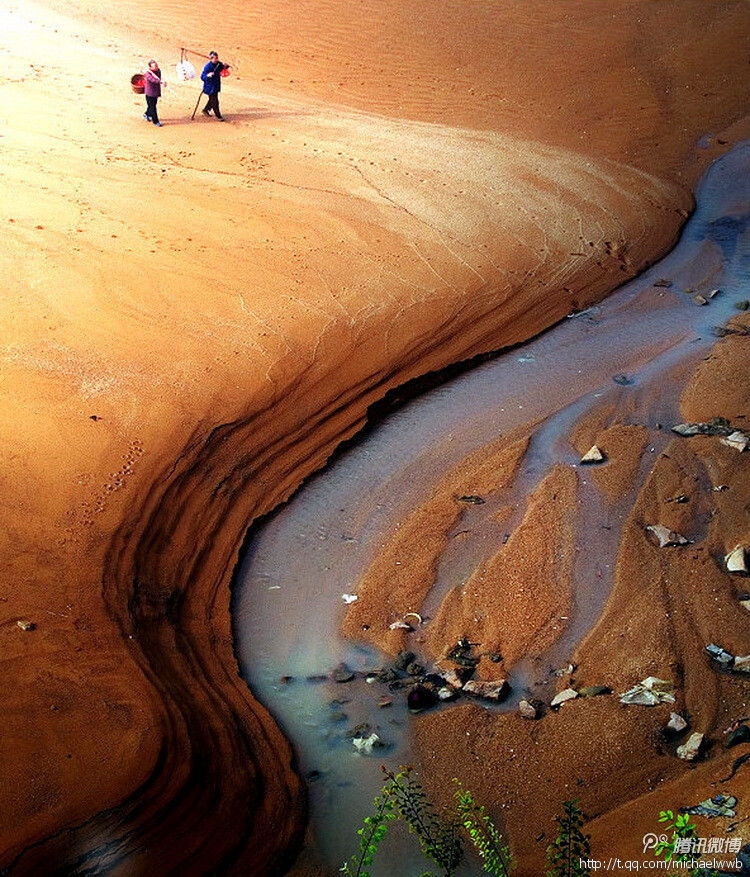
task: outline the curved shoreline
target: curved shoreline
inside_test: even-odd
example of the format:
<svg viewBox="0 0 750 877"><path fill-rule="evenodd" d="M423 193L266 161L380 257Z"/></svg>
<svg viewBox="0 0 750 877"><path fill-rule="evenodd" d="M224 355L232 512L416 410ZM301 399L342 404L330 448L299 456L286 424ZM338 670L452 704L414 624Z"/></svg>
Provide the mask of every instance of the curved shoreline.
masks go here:
<svg viewBox="0 0 750 877"><path fill-rule="evenodd" d="M274 121L274 131L239 128L220 155L205 126L156 146L137 121L122 135L113 132L101 91L85 95L82 122L66 114L66 54L73 49L96 65L103 28L28 6L37 33L23 31L20 7L14 7L14 56L28 62L45 52L23 87L41 128L26 116L10 125L6 141L17 196L9 206L2 269L18 283L8 309L13 341L5 351L9 376L2 436L15 455L4 465L7 591L3 630L14 673L2 682L10 716L6 748L21 754L6 769L1 866L14 873L128 873L274 872L302 835L305 803L287 743L238 677L229 623L229 583L247 523L283 500L364 422L368 407L388 390L427 371L518 341L600 297L670 248L689 202L687 189L617 162L503 138L389 120L387 136L372 140L382 121L340 112ZM133 37L107 56L124 53L117 70L97 68L95 84L111 89L137 52ZM374 187L335 155L339 144L380 166ZM579 238L569 228L574 217L601 231L591 257L573 256ZM220 211L209 193L199 200L201 227L187 220L200 174L208 174L222 201ZM349 282L366 257L381 266L352 290ZM219 246L222 263L214 273L201 269L210 247ZM167 172L173 177L166 199L147 199ZM321 165L302 138L314 137L329 150ZM450 167L447 195L436 189L448 156L462 166ZM721 106L714 112L717 129L742 114ZM541 222L523 213L528 204L556 209ZM247 252L254 253L252 297L245 300ZM399 150L400 177L385 170L392 150ZM477 259L481 242L490 249L490 274ZM281 257L268 250L268 228L282 245ZM290 142L273 154L271 138L281 131ZM38 627L26 636L15 621L30 617ZM238 245L225 233L229 208ZM419 188L424 165L435 188ZM246 220L247 190L254 196L252 218ZM255 100L238 82L236 96ZM279 295L298 284L298 298ZM480 186L497 161L496 178ZM623 240L628 257L611 247ZM526 179L518 195L510 183ZM209 288L216 273L223 288Z"/></svg>

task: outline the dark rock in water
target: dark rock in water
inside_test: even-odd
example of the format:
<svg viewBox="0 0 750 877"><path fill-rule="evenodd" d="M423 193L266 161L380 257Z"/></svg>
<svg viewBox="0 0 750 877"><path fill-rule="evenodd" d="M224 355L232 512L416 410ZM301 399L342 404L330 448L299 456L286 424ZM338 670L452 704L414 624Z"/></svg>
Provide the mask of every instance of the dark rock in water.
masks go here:
<svg viewBox="0 0 750 877"><path fill-rule="evenodd" d="M378 682L385 684L397 681L400 678L397 672L391 668L384 668L377 674L376 678Z"/></svg>
<svg viewBox="0 0 750 877"><path fill-rule="evenodd" d="M336 683L343 683L351 681L355 677L355 673L349 669L346 665L342 663L335 668L332 672L331 677Z"/></svg>
<svg viewBox="0 0 750 877"><path fill-rule="evenodd" d="M347 721L349 717L346 713L338 711L332 711L330 715L330 721L335 722L340 722Z"/></svg>
<svg viewBox="0 0 750 877"><path fill-rule="evenodd" d="M397 670L405 671L407 666L415 660L415 654L410 651L400 651L394 660L393 665Z"/></svg>
<svg viewBox="0 0 750 877"><path fill-rule="evenodd" d="M477 495L465 495L457 497L457 501L471 504L484 504L485 500L481 497Z"/></svg>
<svg viewBox="0 0 750 877"><path fill-rule="evenodd" d="M418 683L412 688L407 697L407 704L410 711L415 712L419 712L430 708L436 704L438 698L436 694L432 689Z"/></svg>
<svg viewBox="0 0 750 877"><path fill-rule="evenodd" d="M750 743L750 726L746 724L741 724L732 731L730 733L727 738L726 747L729 748L742 743Z"/></svg>
<svg viewBox="0 0 750 877"><path fill-rule="evenodd" d="M610 687L602 685L594 685L592 686L587 686L579 689L578 692L579 696L586 697L592 697L613 694L612 690Z"/></svg>
<svg viewBox="0 0 750 877"><path fill-rule="evenodd" d="M430 673L425 675L422 682L437 689L443 687L446 682L446 677L438 673Z"/></svg>
<svg viewBox="0 0 750 877"><path fill-rule="evenodd" d="M746 300L740 300L735 302L735 308L742 311L748 310L750 307L750 301Z"/></svg>
<svg viewBox="0 0 750 877"><path fill-rule="evenodd" d="M633 379L628 376L624 374L618 374L613 376L613 381L618 384L624 386L633 384Z"/></svg>
<svg viewBox="0 0 750 877"><path fill-rule="evenodd" d="M405 670L408 675L416 677L423 675L424 671L424 667L420 664L413 661L406 666Z"/></svg>
<svg viewBox="0 0 750 877"><path fill-rule="evenodd" d="M667 288L671 288L673 284L672 285L672 281L665 279L659 279L653 283L653 287Z"/></svg>

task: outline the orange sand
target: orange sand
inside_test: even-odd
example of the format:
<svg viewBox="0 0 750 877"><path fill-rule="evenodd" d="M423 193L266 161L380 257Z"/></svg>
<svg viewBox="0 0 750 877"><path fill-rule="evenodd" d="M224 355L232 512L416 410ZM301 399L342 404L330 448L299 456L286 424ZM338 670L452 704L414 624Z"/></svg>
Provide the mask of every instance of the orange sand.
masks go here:
<svg viewBox="0 0 750 877"><path fill-rule="evenodd" d="M291 862L305 824L304 794L284 739L237 674L230 633L228 584L247 523L280 502L362 424L369 404L412 376L521 339L603 295L669 248L691 204L691 187L706 164L746 133L750 76L745 54L750 27L744 2L485 2L478 0L246 3L225 0L199 11L187 0L148 4L124 0L8 0L0 14L0 46L6 60L0 260L3 371L0 379L2 614L3 781L0 785L0 866L29 875L86 868L122 875L268 874ZM161 101L162 130L147 126L127 81L143 60L158 57L167 73L182 44L204 51L216 45L235 67L221 98L228 123L190 119L198 88L174 85ZM695 143L708 131L714 137L703 151Z"/></svg>

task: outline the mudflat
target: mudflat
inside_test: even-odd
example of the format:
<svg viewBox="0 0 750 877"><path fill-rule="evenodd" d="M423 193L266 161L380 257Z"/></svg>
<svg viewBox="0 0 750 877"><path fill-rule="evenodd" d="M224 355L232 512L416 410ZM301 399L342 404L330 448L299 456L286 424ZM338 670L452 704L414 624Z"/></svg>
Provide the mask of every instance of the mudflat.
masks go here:
<svg viewBox="0 0 750 877"><path fill-rule="evenodd" d="M252 5L226 0L198 13L188 0L148 5L127 0L9 0L0 14L0 46L6 59L0 259L3 370L0 378L2 613L4 735L0 800L0 865L12 873L271 874L292 865L305 828L305 795L287 742L238 676L230 629L229 584L247 524L279 504L363 424L369 404L409 378L529 337L567 314L601 298L670 248L692 205L692 189L704 167L748 133L750 71L745 52L750 27L744 2L450 2L356 3L310 0ZM160 104L163 129L144 123L142 100L130 91L129 77L152 56L167 74L183 46L218 51L234 67L221 92L226 124L191 115L200 88L194 82L169 86ZM697 391L684 399L686 416L747 415L748 393L727 380L712 385L710 412ZM610 839L617 821L635 820L643 787L635 770L631 799L594 798L592 831ZM596 667L620 626L606 614L581 652L580 665ZM424 753L447 752L455 717L422 723L419 737ZM747 372L741 336L723 338L713 366L732 376ZM642 556L624 553L626 579L656 587ZM747 535L744 506L734 500L726 509L732 535ZM590 721L571 704L566 727L584 743ZM424 758L436 788L446 759ZM457 771L483 789L467 758ZM683 781L718 769L707 763ZM609 614L626 600L615 591Z"/></svg>

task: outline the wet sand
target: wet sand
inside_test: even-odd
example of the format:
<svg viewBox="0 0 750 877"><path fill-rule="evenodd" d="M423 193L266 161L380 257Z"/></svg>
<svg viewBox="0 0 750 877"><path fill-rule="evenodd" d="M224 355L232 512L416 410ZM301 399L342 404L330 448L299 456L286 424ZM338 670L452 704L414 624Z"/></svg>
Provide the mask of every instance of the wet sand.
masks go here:
<svg viewBox="0 0 750 877"><path fill-rule="evenodd" d="M150 6L115 0L103 7L87 0L12 1L0 12L8 91L21 100L3 109L2 322L2 603L4 738L0 864L16 874L81 872L139 874L273 873L292 861L305 824L305 800L288 745L237 674L229 621L229 584L247 524L282 501L364 422L368 405L408 378L522 339L604 295L669 249L691 205L691 189L703 167L748 132L747 23L743 3L571 3L551 11L548 4L420 3L347 5L322 1L253 7L233 1L200 16L186 0ZM156 56L166 71L179 59L179 46L219 50L236 68L221 97L228 123L189 119L198 93L195 85L174 86L161 102L162 130L147 125L127 82L139 63ZM740 368L743 348L730 338L722 342L724 369ZM448 737L425 731L425 752L446 752ZM583 645L594 663L606 640ZM635 562L631 573L647 580L652 571Z"/></svg>

